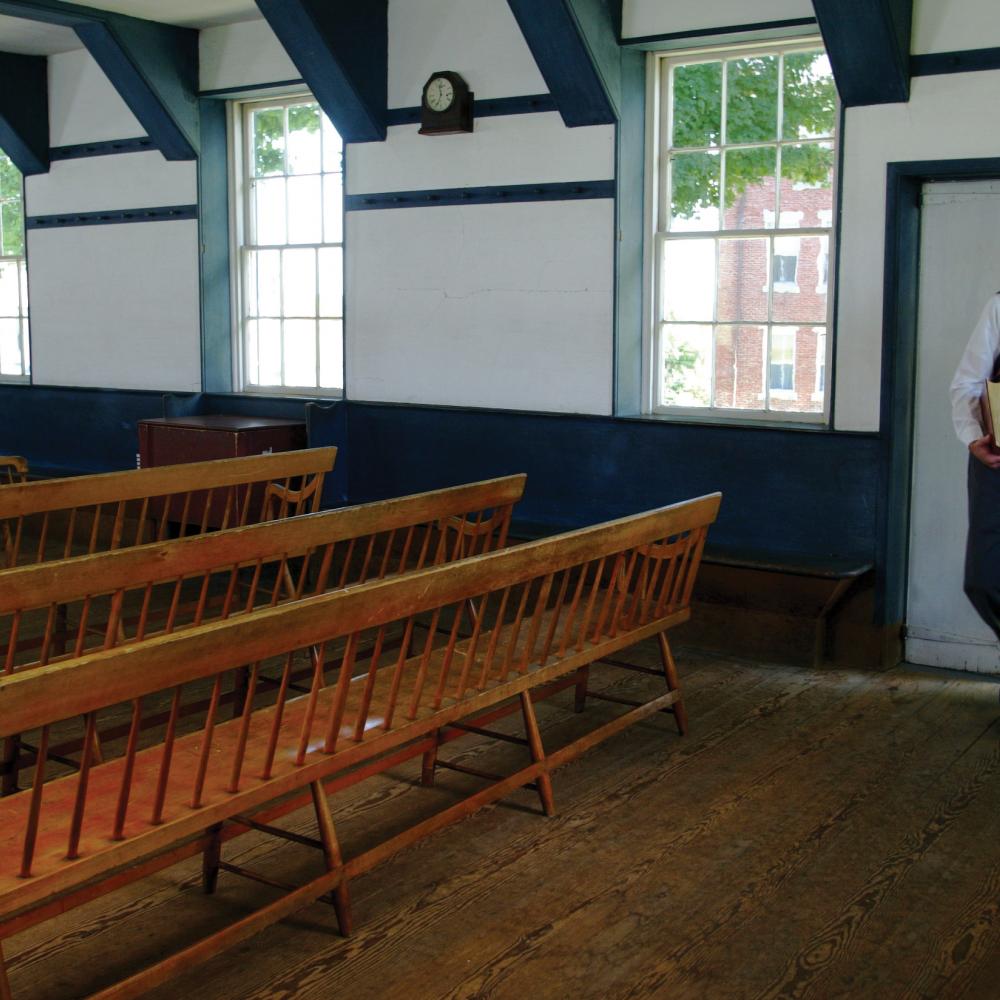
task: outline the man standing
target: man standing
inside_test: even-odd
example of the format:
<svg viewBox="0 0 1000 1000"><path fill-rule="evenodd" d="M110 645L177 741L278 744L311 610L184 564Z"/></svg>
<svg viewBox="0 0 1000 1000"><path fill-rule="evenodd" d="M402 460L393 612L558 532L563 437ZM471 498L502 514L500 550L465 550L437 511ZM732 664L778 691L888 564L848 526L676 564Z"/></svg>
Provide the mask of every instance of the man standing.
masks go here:
<svg viewBox="0 0 1000 1000"><path fill-rule="evenodd" d="M951 385L952 413L956 434L969 451L968 480L969 526L966 554L964 591L982 618L1000 638L1000 453L986 429L980 403L985 380L995 376L1000 353L1000 292L988 303L963 355Z"/></svg>

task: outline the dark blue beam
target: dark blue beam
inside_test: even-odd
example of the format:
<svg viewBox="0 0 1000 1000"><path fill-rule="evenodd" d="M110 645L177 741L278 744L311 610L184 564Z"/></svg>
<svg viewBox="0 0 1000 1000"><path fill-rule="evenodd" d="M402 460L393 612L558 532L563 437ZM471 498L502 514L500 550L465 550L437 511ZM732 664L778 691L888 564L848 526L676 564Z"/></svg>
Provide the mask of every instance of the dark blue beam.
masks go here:
<svg viewBox="0 0 1000 1000"><path fill-rule="evenodd" d="M615 123L617 116L613 94L620 91L620 64L617 47L616 20L607 0L508 0L509 5L566 125L570 127Z"/></svg>
<svg viewBox="0 0 1000 1000"><path fill-rule="evenodd" d="M829 56L842 103L848 107L909 101L910 88L910 45L912 29L912 0L814 0L815 11Z"/></svg>
<svg viewBox="0 0 1000 1000"><path fill-rule="evenodd" d="M386 137L388 48L387 0L264 0L256 0L257 5L321 106L345 142L383 141Z"/></svg>
<svg viewBox="0 0 1000 1000"><path fill-rule="evenodd" d="M153 141L168 160L196 159L198 151L198 31L105 12L57 0L0 0L0 13L70 27L74 30Z"/></svg>
<svg viewBox="0 0 1000 1000"><path fill-rule="evenodd" d="M47 60L43 57L0 52L0 147L10 158L23 176L48 172L50 163L47 76Z"/></svg>

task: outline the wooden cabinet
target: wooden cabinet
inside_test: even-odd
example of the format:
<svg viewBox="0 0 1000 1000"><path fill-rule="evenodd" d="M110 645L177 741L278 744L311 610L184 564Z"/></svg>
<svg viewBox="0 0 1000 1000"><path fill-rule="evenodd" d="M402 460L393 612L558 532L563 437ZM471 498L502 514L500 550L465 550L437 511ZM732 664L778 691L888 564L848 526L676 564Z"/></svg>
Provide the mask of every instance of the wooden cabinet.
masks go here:
<svg viewBox="0 0 1000 1000"><path fill-rule="evenodd" d="M306 446L306 426L302 421L222 415L154 418L139 421L139 464L141 468L251 456L274 452L295 450ZM221 496L202 491L186 499L174 498L166 515L172 522L204 523L206 527L221 527L224 520L231 525L231 514L226 516L226 501ZM263 500L263 486L257 486L250 500L248 511L257 512ZM238 492L237 509L243 508L243 487ZM249 520L257 520L259 515L251 513ZM205 504L210 504L207 519L205 515Z"/></svg>

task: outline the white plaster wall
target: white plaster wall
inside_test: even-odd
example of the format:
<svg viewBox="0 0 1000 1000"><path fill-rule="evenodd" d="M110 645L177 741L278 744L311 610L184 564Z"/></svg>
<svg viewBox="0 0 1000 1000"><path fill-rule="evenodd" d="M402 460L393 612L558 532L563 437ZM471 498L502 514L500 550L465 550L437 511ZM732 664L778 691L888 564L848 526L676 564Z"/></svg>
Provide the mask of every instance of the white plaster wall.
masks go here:
<svg viewBox="0 0 1000 1000"><path fill-rule="evenodd" d="M677 33L815 16L811 0L755 0L751 3L746 0L700 0L696 3L688 2L669 2L665 0L623 0L623 19L622 34L624 38ZM941 0L924 0L930 4Z"/></svg>
<svg viewBox="0 0 1000 1000"><path fill-rule="evenodd" d="M388 107L411 107L419 105L423 85L435 70L452 70L462 75L478 99L544 93L548 90L507 3L489 0L389 0L388 16L389 38Z"/></svg>
<svg viewBox="0 0 1000 1000"><path fill-rule="evenodd" d="M26 205L28 214L37 215L188 204L194 204L198 201L196 165L192 162L165 160L158 150L148 152L120 154L54 162L48 173L26 178Z"/></svg>
<svg viewBox="0 0 1000 1000"><path fill-rule="evenodd" d="M349 396L356 399L607 414L611 411L613 238L613 203L605 200L349 212L347 284L348 307L347 374Z"/></svg>
<svg viewBox="0 0 1000 1000"><path fill-rule="evenodd" d="M201 90L213 90L264 84L300 78L300 73L266 22L261 18L253 20L206 29L199 33Z"/></svg>
<svg viewBox="0 0 1000 1000"><path fill-rule="evenodd" d="M51 56L48 61L50 133L51 145L56 146L143 136L145 131L87 51L82 49Z"/></svg>
<svg viewBox="0 0 1000 1000"><path fill-rule="evenodd" d="M473 135L421 136L416 125L391 127L386 143L350 144L347 153L349 194L500 184L513 184L613 179L614 175L614 126L567 128L557 112L513 116L486 117L476 121Z"/></svg>
<svg viewBox="0 0 1000 1000"><path fill-rule="evenodd" d="M995 0L914 0L912 52L917 53L944 52L1000 46L1000 4Z"/></svg>
<svg viewBox="0 0 1000 1000"><path fill-rule="evenodd" d="M198 260L198 231L196 221L87 226L52 230L33 230L28 232L29 286L33 380L39 384L187 391L201 389L200 366Z"/></svg>
<svg viewBox="0 0 1000 1000"><path fill-rule="evenodd" d="M845 158L842 180L842 218L835 426L839 429L869 431L877 429L880 396L886 173L887 162L998 156L996 130L983 125L994 120L1000 87L996 74L974 73L914 78L910 103L856 108L847 112ZM1000 260L994 267L1000 278Z"/></svg>

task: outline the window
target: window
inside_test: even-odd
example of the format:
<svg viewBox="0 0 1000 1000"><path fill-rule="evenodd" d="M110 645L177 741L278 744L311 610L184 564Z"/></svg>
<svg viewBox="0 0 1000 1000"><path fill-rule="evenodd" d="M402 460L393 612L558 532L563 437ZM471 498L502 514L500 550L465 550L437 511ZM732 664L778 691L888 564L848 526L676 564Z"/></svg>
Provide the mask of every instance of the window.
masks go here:
<svg viewBox="0 0 1000 1000"><path fill-rule="evenodd" d="M343 389L343 144L338 134L312 97L300 96L278 100L237 103L234 116L235 148L236 231L238 244L237 383L240 389L337 394Z"/></svg>
<svg viewBox="0 0 1000 1000"><path fill-rule="evenodd" d="M826 408L825 387L818 382L819 363L805 344L826 346L829 305L828 260L833 218L837 100L830 64L817 39L765 48L753 47L655 56L651 102L655 135L650 166L653 195L651 325L648 347L649 408L652 412L721 417L823 420Z"/></svg>
<svg viewBox="0 0 1000 1000"><path fill-rule="evenodd" d="M9 158L0 151L0 381L28 381L30 374L28 327L28 294L24 239L23 182L21 174Z"/></svg>

